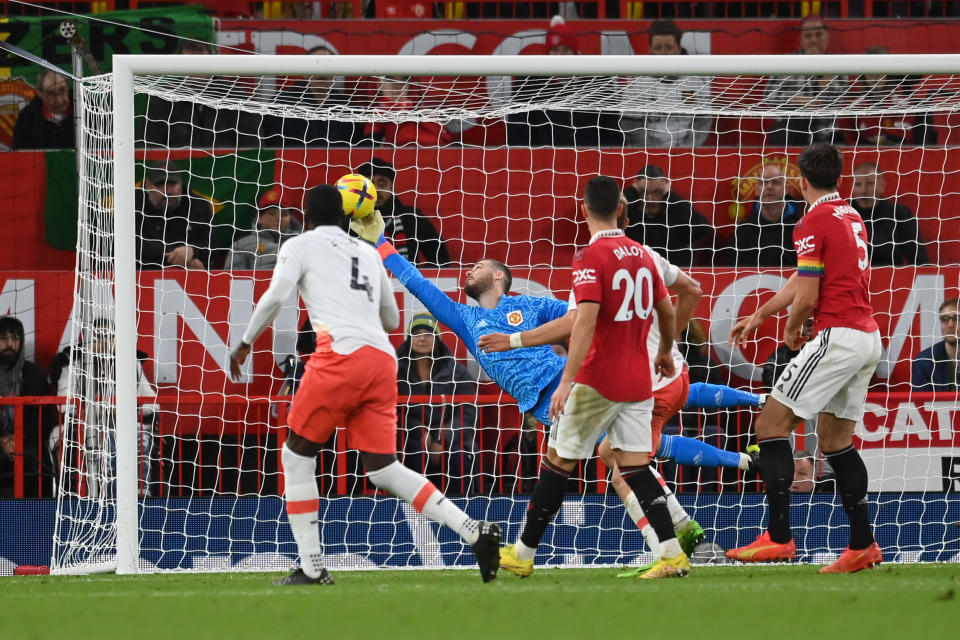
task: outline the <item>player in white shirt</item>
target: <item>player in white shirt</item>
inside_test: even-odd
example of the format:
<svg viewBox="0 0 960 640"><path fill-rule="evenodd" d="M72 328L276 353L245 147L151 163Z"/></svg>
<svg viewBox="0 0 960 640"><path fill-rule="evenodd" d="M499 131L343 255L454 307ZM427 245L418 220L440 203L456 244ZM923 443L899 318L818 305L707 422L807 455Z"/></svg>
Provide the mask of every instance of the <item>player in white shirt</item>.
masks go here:
<svg viewBox="0 0 960 640"><path fill-rule="evenodd" d="M367 243L347 235L340 193L333 187L325 184L309 191L304 212L315 229L291 239L281 247L270 285L257 304L241 343L230 353L232 378L241 379L241 367L258 336L270 325L285 300L298 288L317 336L317 348L308 363L288 416L289 431L281 453L287 512L302 564L276 585L334 583L323 563L318 524L319 494L315 478L317 453L339 425L345 427L350 447L359 450L367 478L377 487L400 497L428 518L451 528L473 547L484 583L494 579L499 565L500 528L495 524L473 520L443 496L431 481L397 462L397 367L395 353L386 332L398 328L400 318L392 288L377 251Z"/></svg>

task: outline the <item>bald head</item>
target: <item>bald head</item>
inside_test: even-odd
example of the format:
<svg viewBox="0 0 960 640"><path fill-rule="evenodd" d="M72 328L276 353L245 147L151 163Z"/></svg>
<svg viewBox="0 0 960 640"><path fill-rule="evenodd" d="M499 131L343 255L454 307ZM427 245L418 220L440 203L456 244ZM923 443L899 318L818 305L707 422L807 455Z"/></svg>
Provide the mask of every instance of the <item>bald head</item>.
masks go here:
<svg viewBox="0 0 960 640"><path fill-rule="evenodd" d="M878 199L883 197L885 186L883 175L876 164L871 162L862 162L855 166L853 172L853 185L851 195L857 205L866 209L872 208Z"/></svg>

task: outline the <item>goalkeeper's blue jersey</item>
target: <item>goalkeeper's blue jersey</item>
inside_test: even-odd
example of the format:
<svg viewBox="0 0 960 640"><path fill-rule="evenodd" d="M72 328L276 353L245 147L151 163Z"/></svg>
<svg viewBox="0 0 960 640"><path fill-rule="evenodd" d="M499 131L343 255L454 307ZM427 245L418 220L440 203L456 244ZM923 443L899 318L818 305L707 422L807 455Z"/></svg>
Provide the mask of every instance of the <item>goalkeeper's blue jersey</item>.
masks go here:
<svg viewBox="0 0 960 640"><path fill-rule="evenodd" d="M511 333L534 328L565 315L568 307L567 302L552 298L523 295L513 296L503 295L495 309L489 309L457 303L419 273L415 266L398 254L392 252L383 262L405 287L418 298L437 319L451 329L463 342L491 379L516 400L521 411L527 411L536 405L543 390L550 385L563 369L566 359L556 355L549 345L500 352L478 352L477 341L480 336L492 333Z"/></svg>

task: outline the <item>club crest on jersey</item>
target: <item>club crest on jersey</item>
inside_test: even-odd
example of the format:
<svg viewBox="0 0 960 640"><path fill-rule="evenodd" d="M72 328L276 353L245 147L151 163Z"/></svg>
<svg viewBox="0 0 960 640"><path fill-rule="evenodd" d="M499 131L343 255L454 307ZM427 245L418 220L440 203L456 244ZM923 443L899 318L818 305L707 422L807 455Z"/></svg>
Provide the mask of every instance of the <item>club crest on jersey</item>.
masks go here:
<svg viewBox="0 0 960 640"><path fill-rule="evenodd" d="M507 321L509 325L515 327L520 325L523 321L523 316L521 310L515 310L507 313Z"/></svg>
<svg viewBox="0 0 960 640"><path fill-rule="evenodd" d="M596 270L592 268L584 268L582 269L573 270L573 284L576 285L587 283L597 283L597 277Z"/></svg>
<svg viewBox="0 0 960 640"><path fill-rule="evenodd" d="M810 235L805 237L804 237L795 242L796 250L798 254L807 252L812 251L815 247L813 240L814 236Z"/></svg>

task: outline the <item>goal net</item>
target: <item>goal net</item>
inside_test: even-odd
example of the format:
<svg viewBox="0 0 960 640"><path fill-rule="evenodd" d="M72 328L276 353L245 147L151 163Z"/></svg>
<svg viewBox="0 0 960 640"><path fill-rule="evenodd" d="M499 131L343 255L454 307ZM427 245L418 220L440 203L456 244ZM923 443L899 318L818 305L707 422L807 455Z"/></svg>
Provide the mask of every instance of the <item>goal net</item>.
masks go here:
<svg viewBox="0 0 960 640"><path fill-rule="evenodd" d="M960 244L956 111L960 105L960 67L955 56L593 57L119 56L113 74L86 79L82 88L81 204L70 369L65 373L61 461L53 566L55 571L284 570L298 557L283 506L280 458L291 394L313 345L303 306L293 297L256 344L239 383L229 379L228 359L269 280L278 245L302 229L304 193L356 170L373 177L394 244L442 290L461 303L464 271L481 258L496 258L512 268L514 293L567 299L573 253L590 239L579 212L583 185L598 173L621 180L629 206L628 234L661 251L698 281L705 295L681 340L692 380L764 393L789 357L780 349L784 318L769 322L747 348L732 350L726 338L732 324L770 297L795 267L791 230L803 214L795 160L803 145L824 139L843 146L844 172L839 191L862 210L872 242L872 301L886 347L855 437L870 474L870 516L887 561L956 561L960 552L960 512L950 493L960 490L960 437L955 360L945 363L944 349L955 350ZM502 523L507 542L518 536L545 442L544 429L488 378L456 335L424 314L426 306L394 280L403 326L392 337L400 355L397 449L404 463L426 474L471 516ZM402 502L374 489L339 428L319 457L320 531L328 567L471 567L470 549ZM592 457L575 470L562 509L543 539L537 563L571 566L645 563L653 556L615 493L602 460ZM759 477L736 468L698 467L663 460L659 467L670 489L707 534L694 562L720 561L723 550L749 542L765 527L765 502ZM802 424L792 440L798 463L790 514L801 560L828 562L847 545L847 522L812 424ZM694 402L666 425L665 434L694 438L731 453L747 450L757 407L698 408Z"/></svg>

